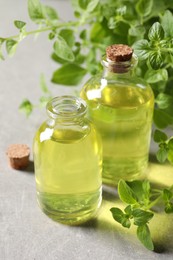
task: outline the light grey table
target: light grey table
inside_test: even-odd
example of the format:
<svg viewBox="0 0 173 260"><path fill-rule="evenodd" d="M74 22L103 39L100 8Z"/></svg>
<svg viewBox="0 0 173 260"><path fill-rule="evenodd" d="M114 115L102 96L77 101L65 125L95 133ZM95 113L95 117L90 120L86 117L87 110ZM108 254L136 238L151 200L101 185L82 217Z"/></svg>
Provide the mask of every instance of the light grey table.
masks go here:
<svg viewBox="0 0 173 260"><path fill-rule="evenodd" d="M49 80L53 71L57 66L54 62L50 60L49 55L51 53L52 43L46 40L47 35L40 35L36 41L31 37L26 39L20 45L14 58L6 58L6 60L0 63L0 107L1 113L0 136L0 260L94 260L137 259L135 260L173 259L173 215L157 214L151 225L152 236L156 242L157 253L146 250L138 241L134 234L136 230L124 230L117 224L113 221L109 209L113 206L120 205L116 195L116 190L104 187L103 196L103 203L96 220L82 226L74 227L67 226L54 222L41 212L37 205L35 193L35 185L33 165L31 155L31 162L29 168L25 171L17 171L12 169L8 166L5 152L9 144L14 143L25 143L32 147L32 139L37 128L43 120L45 116L45 112L38 109L34 111L30 118L26 119L23 115L18 112L18 107L22 100L27 97L36 104L41 94L39 86L39 77L41 73L44 73L53 95L59 95L63 93L71 93L75 91L70 88L65 88L50 84ZM15 35L16 31L13 25L13 20L20 19L28 22L28 29L36 27L29 22L27 11L27 0L0 0L0 36ZM171 183L173 174L173 168L168 165L161 166L154 163L150 163L148 174L151 181L157 182L167 185ZM65 19L69 19L72 15L69 1L45 0L44 3L54 6L58 9Z"/></svg>

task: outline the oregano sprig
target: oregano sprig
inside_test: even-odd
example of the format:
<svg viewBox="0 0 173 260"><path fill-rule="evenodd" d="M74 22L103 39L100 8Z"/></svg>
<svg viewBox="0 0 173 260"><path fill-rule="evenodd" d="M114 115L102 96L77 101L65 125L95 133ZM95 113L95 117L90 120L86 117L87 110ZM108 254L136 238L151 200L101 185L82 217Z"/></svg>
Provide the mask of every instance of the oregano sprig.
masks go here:
<svg viewBox="0 0 173 260"><path fill-rule="evenodd" d="M121 202L128 204L123 210L119 208L115 207L111 208L110 210L115 221L116 221L126 228L130 228L133 223L137 227L136 229L137 237L146 248L150 250L154 250L154 245L149 227L149 222L154 216L154 212L153 207L157 205L158 203L162 201L165 213L173 213L173 187L161 190L157 189L151 188L149 180L142 181L138 181L126 182L124 180L120 180L118 184L118 192Z"/></svg>

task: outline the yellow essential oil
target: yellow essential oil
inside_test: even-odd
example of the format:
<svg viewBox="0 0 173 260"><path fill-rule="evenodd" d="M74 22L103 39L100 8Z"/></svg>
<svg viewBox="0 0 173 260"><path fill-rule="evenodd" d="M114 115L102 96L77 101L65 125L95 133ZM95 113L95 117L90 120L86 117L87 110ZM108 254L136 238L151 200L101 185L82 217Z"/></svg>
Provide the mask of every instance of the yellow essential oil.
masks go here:
<svg viewBox="0 0 173 260"><path fill-rule="evenodd" d="M151 129L154 100L154 96L151 88L138 78L132 77L129 73L130 64L125 64L125 69L123 62L118 64L114 62L113 65L106 61L102 62L106 67L103 75L99 75L99 74L92 78L86 83L81 92L81 97L87 102L89 110L89 115L97 127L102 137L103 149L103 182L112 185L116 185L120 179L131 180L139 178L146 170L148 163L148 157L150 142Z"/></svg>
<svg viewBox="0 0 173 260"><path fill-rule="evenodd" d="M55 220L67 224L77 224L86 221L95 215L101 203L101 177L102 151L101 142L95 128L88 120L83 118L84 116L81 111L80 107L76 108L74 104L75 98L65 96L63 105L61 98L54 104L56 112L51 112L54 116L57 112L57 118L51 121L43 123L37 132L34 141L34 155L35 171L38 203L44 212L49 216ZM73 105L71 108L69 104L72 98ZM49 104L47 110L51 110L49 106ZM79 99L76 100L83 102Z"/></svg>

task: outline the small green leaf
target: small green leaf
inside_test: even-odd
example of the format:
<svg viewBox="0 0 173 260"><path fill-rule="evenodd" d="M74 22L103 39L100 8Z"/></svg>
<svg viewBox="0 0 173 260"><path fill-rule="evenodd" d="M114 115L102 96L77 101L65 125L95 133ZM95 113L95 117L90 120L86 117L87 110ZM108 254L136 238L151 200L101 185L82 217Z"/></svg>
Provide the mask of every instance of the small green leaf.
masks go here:
<svg viewBox="0 0 173 260"><path fill-rule="evenodd" d="M83 9L85 10L87 7L90 1L91 0L78 0L79 6Z"/></svg>
<svg viewBox="0 0 173 260"><path fill-rule="evenodd" d="M160 163L164 163L166 161L168 153L168 150L164 148L160 148L157 152L156 155L157 159Z"/></svg>
<svg viewBox="0 0 173 260"><path fill-rule="evenodd" d="M6 41L6 49L9 56L13 56L15 54L18 42L12 39L10 39Z"/></svg>
<svg viewBox="0 0 173 260"><path fill-rule="evenodd" d="M172 13L168 10L166 10L161 20L161 23L165 32L165 36L167 37L171 37L172 39L173 35L173 25L172 27L173 21L173 17Z"/></svg>
<svg viewBox="0 0 173 260"><path fill-rule="evenodd" d="M48 36L49 40L51 40L55 38L55 33L54 32L50 32Z"/></svg>
<svg viewBox="0 0 173 260"><path fill-rule="evenodd" d="M60 64L66 64L67 62L67 61L59 57L54 53L52 53L51 58L56 62Z"/></svg>
<svg viewBox="0 0 173 260"><path fill-rule="evenodd" d="M154 135L153 138L156 143L158 143L166 141L168 139L167 135L163 132L157 129L154 131Z"/></svg>
<svg viewBox="0 0 173 260"><path fill-rule="evenodd" d="M130 217L132 213L132 210L131 205L128 205L124 210L126 214Z"/></svg>
<svg viewBox="0 0 173 260"><path fill-rule="evenodd" d="M154 70L158 70L158 69L162 68L164 60L162 53L159 51L153 51L149 53L149 61L151 66Z"/></svg>
<svg viewBox="0 0 173 260"><path fill-rule="evenodd" d="M40 22L40 20L45 19L44 11L44 7L42 5L39 0L28 0L28 12L31 19L32 20L36 22Z"/></svg>
<svg viewBox="0 0 173 260"><path fill-rule="evenodd" d="M55 83L64 85L75 86L79 84L84 76L87 72L87 71L78 65L76 64L69 64L71 63L63 65L60 69L57 70L53 73L52 82Z"/></svg>
<svg viewBox="0 0 173 260"><path fill-rule="evenodd" d="M142 226L139 226L137 229L137 234L138 238L145 247L150 250L154 250L154 246L152 241L150 231L147 225L146 224Z"/></svg>
<svg viewBox="0 0 173 260"><path fill-rule="evenodd" d="M50 6L44 6L44 10L46 14L46 17L47 15L48 19L53 20L58 20L59 18L57 13L55 9Z"/></svg>
<svg viewBox="0 0 173 260"><path fill-rule="evenodd" d="M135 195L136 198L139 203L141 202L139 201L143 201L144 194L143 185L143 181L139 180L134 180L136 181L127 182L128 185L132 190Z"/></svg>
<svg viewBox="0 0 173 260"><path fill-rule="evenodd" d="M155 125L159 128L162 129L167 127L168 126L173 124L173 117L164 111L160 109L154 109L154 117L153 117Z"/></svg>
<svg viewBox="0 0 173 260"><path fill-rule="evenodd" d="M99 2L99 0L94 0L90 1L87 2L89 2L87 6L86 10L89 14L91 12L95 9Z"/></svg>
<svg viewBox="0 0 173 260"><path fill-rule="evenodd" d="M129 204L133 204L137 203L137 201L135 196L131 188L128 186L124 180L120 180L118 184L118 192L120 199L124 202Z"/></svg>
<svg viewBox="0 0 173 260"><path fill-rule="evenodd" d="M166 69L162 69L156 70L148 69L144 77L145 77L145 80L149 83L156 83L162 81L167 81L168 79L168 73Z"/></svg>
<svg viewBox="0 0 173 260"><path fill-rule="evenodd" d="M126 216L125 215L121 222L122 226L126 228L130 228L131 224L131 223L128 217Z"/></svg>
<svg viewBox="0 0 173 260"><path fill-rule="evenodd" d="M148 38L152 41L158 41L158 42L162 40L164 37L164 32L163 28L159 22L155 22L150 29L148 34Z"/></svg>
<svg viewBox="0 0 173 260"><path fill-rule="evenodd" d="M167 94L163 93L159 93L155 99L155 103L157 104L160 109L165 109L169 107L169 106L173 104L173 97Z"/></svg>
<svg viewBox="0 0 173 260"><path fill-rule="evenodd" d="M18 29L22 29L26 24L25 22L17 20L16 21L15 19L14 24Z"/></svg>
<svg viewBox="0 0 173 260"><path fill-rule="evenodd" d="M171 198L172 200L173 194L170 190L166 189L164 189L162 193L162 195L165 202L166 200L166 202L170 200Z"/></svg>
<svg viewBox="0 0 173 260"><path fill-rule="evenodd" d="M87 30L85 29L83 30L82 30L80 34L80 38L83 40L86 40L87 36Z"/></svg>
<svg viewBox="0 0 173 260"><path fill-rule="evenodd" d="M122 210L118 208L114 208L116 207L110 209L110 210L114 219L119 223L121 223L124 216L124 214Z"/></svg>
<svg viewBox="0 0 173 260"><path fill-rule="evenodd" d="M150 219L154 216L154 214L150 212L142 210L143 209L134 209L132 212L132 214L134 218L134 224L138 226L143 226L143 225L148 223Z"/></svg>
<svg viewBox="0 0 173 260"><path fill-rule="evenodd" d="M60 31L59 35L65 40L69 47L73 47L75 42L74 31L70 29L64 29Z"/></svg>
<svg viewBox="0 0 173 260"><path fill-rule="evenodd" d="M173 203L170 202L166 204L165 207L165 213L169 214L172 213L173 213Z"/></svg>
<svg viewBox="0 0 173 260"><path fill-rule="evenodd" d="M53 46L54 50L56 55L61 58L68 61L74 61L75 58L73 53L71 49L68 45L64 39L64 38L59 35L58 35L56 40Z"/></svg>
<svg viewBox="0 0 173 260"><path fill-rule="evenodd" d="M153 5L153 0L139 0L136 5L136 8L137 12L141 15L139 16L145 17L149 15L151 13Z"/></svg>
<svg viewBox="0 0 173 260"><path fill-rule="evenodd" d="M28 116L32 113L33 109L33 106L31 102L27 99L23 100L24 101L20 104L19 108L19 111L23 112L23 114L24 112L26 116Z"/></svg>
<svg viewBox="0 0 173 260"><path fill-rule="evenodd" d="M140 58L138 59L146 60L148 58L150 50L149 43L147 40L143 39L138 41L133 45L133 49L134 48L136 55Z"/></svg>

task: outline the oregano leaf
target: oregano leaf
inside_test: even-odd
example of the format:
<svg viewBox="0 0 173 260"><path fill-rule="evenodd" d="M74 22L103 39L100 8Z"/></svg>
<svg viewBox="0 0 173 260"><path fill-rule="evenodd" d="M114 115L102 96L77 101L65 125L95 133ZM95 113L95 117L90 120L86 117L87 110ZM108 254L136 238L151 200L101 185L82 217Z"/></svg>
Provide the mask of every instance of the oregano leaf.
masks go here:
<svg viewBox="0 0 173 260"><path fill-rule="evenodd" d="M167 81L168 79L168 73L166 69L160 69L156 70L152 69L148 69L144 77L147 82L153 84L151 83L156 83L162 81Z"/></svg>
<svg viewBox="0 0 173 260"><path fill-rule="evenodd" d="M168 137L167 136L165 133L157 129L154 131L154 136L153 137L154 141L158 143L166 141Z"/></svg>
<svg viewBox="0 0 173 260"><path fill-rule="evenodd" d="M60 68L53 73L52 82L54 83L66 85L71 86L75 86L79 84L82 78L83 78L87 71L78 65L77 64L69 63L70 64L65 64Z"/></svg>
<svg viewBox="0 0 173 260"><path fill-rule="evenodd" d="M159 22L155 22L151 27L149 30L148 37L151 41L158 41L158 42L162 40L164 37L164 32L163 28Z"/></svg>
<svg viewBox="0 0 173 260"><path fill-rule="evenodd" d="M161 23L165 32L165 36L167 37L171 37L172 39L173 35L173 25L172 27L173 21L173 17L172 13L168 10L166 10L162 18L161 19Z"/></svg>
<svg viewBox="0 0 173 260"><path fill-rule="evenodd" d="M74 31L70 29L62 29L59 34L62 38L63 36L64 41L65 40L69 47L73 47L75 42Z"/></svg>
<svg viewBox="0 0 173 260"><path fill-rule="evenodd" d="M164 163L166 161L168 153L168 150L164 148L160 148L157 152L156 155L157 159L160 163Z"/></svg>
<svg viewBox="0 0 173 260"><path fill-rule="evenodd" d="M122 221L122 219L124 215L123 211L121 209L114 207L115 208L111 208L110 210L114 219L118 222L121 223Z"/></svg>
<svg viewBox="0 0 173 260"><path fill-rule="evenodd" d="M28 12L31 19L32 20L36 22L40 22L40 20L45 19L44 11L44 7L42 5L39 0L28 0Z"/></svg>
<svg viewBox="0 0 173 260"><path fill-rule="evenodd" d="M137 11L140 15L141 16L145 17L149 15L151 13L153 5L153 0L139 0L136 5L136 9Z"/></svg>
<svg viewBox="0 0 173 260"><path fill-rule="evenodd" d="M159 128L162 129L166 128L168 126L173 124L173 116L169 115L166 111L159 109L154 109L154 117L153 117L155 125Z"/></svg>
<svg viewBox="0 0 173 260"><path fill-rule="evenodd" d="M149 43L147 40L143 39L141 40L140 40L136 42L135 43L133 46L134 49L136 54L139 58L140 59L146 60L148 58L150 50Z"/></svg>
<svg viewBox="0 0 173 260"><path fill-rule="evenodd" d="M140 209L136 208L138 209L134 209L132 212L132 214L134 218L134 224L138 226L140 226L148 223L148 221L152 218L154 214L151 212L150 212Z"/></svg>
<svg viewBox="0 0 173 260"><path fill-rule="evenodd" d="M89 13L93 11L95 9L99 2L99 0L92 0L91 2L90 0L87 6L86 11Z"/></svg>
<svg viewBox="0 0 173 260"><path fill-rule="evenodd" d="M129 204L133 204L137 203L137 201L135 196L132 190L127 184L124 180L120 180L118 184L118 192L120 199L124 202Z"/></svg>
<svg viewBox="0 0 173 260"><path fill-rule="evenodd" d="M56 10L50 6L44 6L44 10L46 14L46 16L49 18L47 19L54 20L58 20L59 18Z"/></svg>
<svg viewBox="0 0 173 260"><path fill-rule="evenodd" d="M19 111L23 112L23 114L24 112L26 116L28 116L32 113L33 109L33 106L31 102L27 99L23 100L24 101L20 104L19 108Z"/></svg>
<svg viewBox="0 0 173 260"><path fill-rule="evenodd" d="M153 51L149 53L149 61L151 66L154 70L158 70L158 69L162 68L164 59L162 54L160 50L156 51Z"/></svg>
<svg viewBox="0 0 173 260"><path fill-rule="evenodd" d="M17 41L12 39L8 39L7 41L6 39L6 49L9 56L13 56L16 51L16 49L18 42Z"/></svg>
<svg viewBox="0 0 173 260"><path fill-rule="evenodd" d="M154 250L154 246L152 241L150 231L147 225L145 224L146 225L138 226L137 230L137 234L138 238L145 247L150 250Z"/></svg>
<svg viewBox="0 0 173 260"><path fill-rule="evenodd" d="M16 21L15 19L14 24L17 28L21 30L26 24L25 22L17 20Z"/></svg>
<svg viewBox="0 0 173 260"><path fill-rule="evenodd" d="M74 61L75 58L73 53L71 49L68 45L66 41L65 42L64 38L59 35L58 35L56 40L53 46L54 51L57 56L63 59L71 62Z"/></svg>

